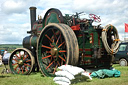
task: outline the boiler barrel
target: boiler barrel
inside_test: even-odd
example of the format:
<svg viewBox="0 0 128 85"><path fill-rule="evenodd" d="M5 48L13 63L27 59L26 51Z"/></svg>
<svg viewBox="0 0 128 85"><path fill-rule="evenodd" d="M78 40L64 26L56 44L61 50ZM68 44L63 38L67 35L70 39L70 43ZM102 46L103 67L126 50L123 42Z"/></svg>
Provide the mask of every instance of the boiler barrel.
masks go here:
<svg viewBox="0 0 128 85"><path fill-rule="evenodd" d="M31 50L34 48L36 48L37 44L37 38L39 37L35 36L28 36L24 38L23 41L23 47L28 49Z"/></svg>

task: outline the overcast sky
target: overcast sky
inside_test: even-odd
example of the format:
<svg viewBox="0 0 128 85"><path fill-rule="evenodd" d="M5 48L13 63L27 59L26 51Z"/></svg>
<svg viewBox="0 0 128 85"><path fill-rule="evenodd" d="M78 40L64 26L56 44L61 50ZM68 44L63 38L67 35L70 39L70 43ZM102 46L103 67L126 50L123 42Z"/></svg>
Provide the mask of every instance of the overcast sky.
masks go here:
<svg viewBox="0 0 128 85"><path fill-rule="evenodd" d="M63 14L70 13L68 14L72 14L76 12L80 12L84 11L86 15L87 15L91 13L98 15L99 17L100 15L101 21L100 23L94 23L97 24L102 24L103 27L107 25L107 24L111 24L115 26L117 29L118 30L120 39L123 40L124 36L128 35L128 33L125 33L124 30L124 23L128 23L128 0L0 0L0 44L22 44L22 41L25 36L28 36L27 31L30 31L31 27L30 26L30 19L29 8L30 6L34 6L37 7L37 15L42 15L42 17L49 8L56 8L60 9ZM87 18L89 17L84 17Z"/></svg>

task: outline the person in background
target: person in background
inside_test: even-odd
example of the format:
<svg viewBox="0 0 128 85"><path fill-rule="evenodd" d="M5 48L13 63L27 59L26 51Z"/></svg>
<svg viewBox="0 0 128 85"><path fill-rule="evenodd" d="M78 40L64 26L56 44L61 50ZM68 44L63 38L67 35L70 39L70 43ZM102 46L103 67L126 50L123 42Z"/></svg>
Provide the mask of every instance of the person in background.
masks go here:
<svg viewBox="0 0 128 85"><path fill-rule="evenodd" d="M0 67L2 64L2 55L0 53Z"/></svg>
<svg viewBox="0 0 128 85"><path fill-rule="evenodd" d="M5 48L4 55L7 53L7 50Z"/></svg>

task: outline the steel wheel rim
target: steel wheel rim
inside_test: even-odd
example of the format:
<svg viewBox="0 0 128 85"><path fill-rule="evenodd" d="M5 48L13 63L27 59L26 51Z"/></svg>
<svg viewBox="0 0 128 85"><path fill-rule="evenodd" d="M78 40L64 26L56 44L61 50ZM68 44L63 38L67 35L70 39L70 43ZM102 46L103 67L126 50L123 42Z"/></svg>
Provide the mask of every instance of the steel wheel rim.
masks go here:
<svg viewBox="0 0 128 85"><path fill-rule="evenodd" d="M39 43L39 54L42 54L42 57L41 55L38 57L39 65L41 65L41 68L46 76L55 76L54 74L56 71L58 66L60 66L64 64L66 64L67 54L66 44L65 39L63 35L59 29L55 27L54 26L51 30L50 28L43 31L45 32L43 33L41 38L42 38ZM45 63L45 62L49 64L47 66ZM54 34L49 34L52 33ZM47 42L49 43L46 43Z"/></svg>
<svg viewBox="0 0 128 85"><path fill-rule="evenodd" d="M10 69L13 74L20 74L24 75L29 74L32 70L34 62L34 60L32 56L28 51L29 50L23 49L18 49L14 50L12 54L10 56L9 61L9 65Z"/></svg>

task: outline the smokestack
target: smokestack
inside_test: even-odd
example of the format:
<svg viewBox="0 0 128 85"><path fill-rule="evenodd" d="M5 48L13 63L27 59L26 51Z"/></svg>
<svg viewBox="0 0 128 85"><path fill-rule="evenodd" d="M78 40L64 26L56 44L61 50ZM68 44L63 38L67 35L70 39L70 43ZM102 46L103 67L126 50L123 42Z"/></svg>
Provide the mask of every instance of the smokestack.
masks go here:
<svg viewBox="0 0 128 85"><path fill-rule="evenodd" d="M36 7L31 7L29 8L30 10L30 15L31 19L30 17L31 23L31 31L33 26L33 25L36 20Z"/></svg>

